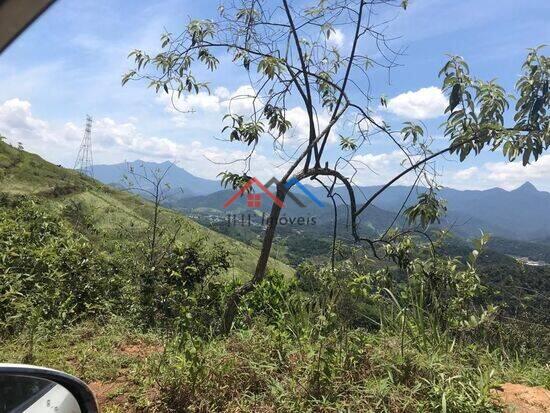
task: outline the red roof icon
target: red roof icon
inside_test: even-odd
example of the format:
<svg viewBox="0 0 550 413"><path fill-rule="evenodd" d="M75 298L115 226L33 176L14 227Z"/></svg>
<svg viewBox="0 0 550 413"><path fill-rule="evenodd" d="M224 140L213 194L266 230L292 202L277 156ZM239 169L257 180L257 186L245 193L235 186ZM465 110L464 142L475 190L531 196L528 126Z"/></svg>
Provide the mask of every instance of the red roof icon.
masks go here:
<svg viewBox="0 0 550 413"><path fill-rule="evenodd" d="M248 190L254 184L257 186L276 204L281 208L284 208L284 203L276 196L271 192L257 179L253 177L223 205L223 208L226 208L234 202L238 198L244 194L244 192Z"/></svg>

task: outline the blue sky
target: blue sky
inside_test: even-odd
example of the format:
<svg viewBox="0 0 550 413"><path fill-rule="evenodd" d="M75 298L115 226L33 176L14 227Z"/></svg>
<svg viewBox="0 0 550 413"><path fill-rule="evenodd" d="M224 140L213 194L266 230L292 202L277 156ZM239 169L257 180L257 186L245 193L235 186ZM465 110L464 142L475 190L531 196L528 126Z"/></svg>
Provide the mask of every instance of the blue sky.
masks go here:
<svg viewBox="0 0 550 413"><path fill-rule="evenodd" d="M172 160L196 175L213 178L227 166L217 164L245 154L246 147L220 141L221 119L224 113L223 99L246 87L246 75L225 64L220 72L207 75L214 95L191 98L181 104L197 112L184 115L175 112L166 101L141 84L120 85L121 75L132 66L125 56L134 48L158 50L159 38L164 30L178 33L191 17L215 17L218 1L59 0L52 8L0 56L0 133L51 161L71 167L76 156L86 113L94 117L95 163L115 163L140 159L159 161ZM406 47L406 54L399 59L400 67L392 71L390 80L385 72L373 76L373 95L385 94L390 100L389 110L373 107L378 116L396 128L412 114L426 123L432 136L439 138L443 104L437 74L448 52L465 56L475 76L485 79L496 78L507 89L512 90L527 48L550 42L550 3L546 0L454 0L411 0L407 11L394 9L386 16L395 18L387 30L398 38L393 47ZM497 186L511 189L528 179L541 189L550 190L550 155L543 156L537 164L523 168L518 164L505 162L500 153L485 153L462 164L452 158L438 163L441 183L458 188L485 188ZM357 179L360 184L382 183L400 169L400 155L384 139L376 139L363 152L360 159L370 167L360 171ZM270 143L260 146L251 174L264 178L280 170L281 160L273 156ZM345 49L350 36L343 27L336 40ZM297 129L302 118L298 108L293 113ZM435 147L442 147L446 142L436 138ZM338 145L332 144L328 149L336 153Z"/></svg>

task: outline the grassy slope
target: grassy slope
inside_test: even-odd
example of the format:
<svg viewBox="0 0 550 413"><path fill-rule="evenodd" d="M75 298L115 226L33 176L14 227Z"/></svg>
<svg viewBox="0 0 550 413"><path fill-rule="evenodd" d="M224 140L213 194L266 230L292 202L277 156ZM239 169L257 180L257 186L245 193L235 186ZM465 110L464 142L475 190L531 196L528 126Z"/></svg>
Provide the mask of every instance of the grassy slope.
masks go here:
<svg viewBox="0 0 550 413"><path fill-rule="evenodd" d="M54 165L33 154L18 150L0 141L0 192L31 195L44 199L55 207L61 208L72 200L82 201L92 212L94 221L98 229L106 234L112 234L119 226L132 222L146 226L146 219L152 210L152 205L139 197L111 188L91 179L82 176L74 171ZM253 272L256 260L259 254L258 250L208 229L189 219L173 211L166 211L170 216L184 220L185 230L180 233L179 241L185 241L196 235L203 236L211 243L223 242L230 251L233 258L233 267L229 275L236 277L241 277ZM271 259L270 268L276 269L288 275L292 274L292 268L281 262Z"/></svg>
<svg viewBox="0 0 550 413"><path fill-rule="evenodd" d="M115 320L109 325L85 323L54 335L35 338L33 356L29 358L30 337L22 336L0 346L0 362L27 362L59 369L78 376L90 385L104 413L200 411L247 412L329 412L340 411L383 412L415 412L444 411L437 407L444 390L448 396L449 412L462 411L451 405L490 378L483 374L494 369L491 384L511 382L546 388L550 385L550 370L529 359L511 359L503 366L497 354L475 352L471 349L458 348L448 353L422 353L408 346L403 358L398 339L385 335L364 335L355 355L357 359L348 363L333 361L334 374L330 382L324 383L332 397L316 399L307 393L316 390L310 374L317 366L317 345L278 336L273 329L262 327L236 332L229 338L215 339L200 349L202 356L196 382L191 383L189 369L193 363L156 334L138 332L122 320ZM487 410L462 401L471 407L467 412ZM187 409L189 405L202 405L203 409ZM322 339L321 343L335 345L330 340ZM461 389L462 383L472 388Z"/></svg>
<svg viewBox="0 0 550 413"><path fill-rule="evenodd" d="M447 354L415 351L415 346L391 336L357 331L345 343L336 335L314 340L306 335L297 340L285 330L279 332L271 326L259 326L206 342L196 358L193 352L184 354L157 335L140 333L122 320L113 319L107 326L87 323L48 336L24 334L0 345L0 362L27 362L61 369L77 375L89 383L100 401L103 411L110 413L142 411L184 411L187 405L203 405L203 411L394 411L442 411L437 407L443 394L448 395L449 411L460 411L451 406L459 399L468 397L474 387L510 381L549 387L549 369L524 357L503 362L497 353L482 352L473 344L466 348L456 347ZM33 194L59 208L71 200L79 200L90 206L96 224L103 232L113 234L120 224L126 222L144 222L151 209L150 204L135 196L109 188L74 172L49 164L37 156L19 151L0 143L0 192ZM190 238L193 233L204 234L209 241L224 240L236 255L234 273L239 274L252 270L257 250L208 230L183 217L188 225L182 239ZM321 364L322 354L326 381L313 380ZM271 264L290 273L289 268L275 261ZM489 381L487 374L494 369L496 375Z"/></svg>

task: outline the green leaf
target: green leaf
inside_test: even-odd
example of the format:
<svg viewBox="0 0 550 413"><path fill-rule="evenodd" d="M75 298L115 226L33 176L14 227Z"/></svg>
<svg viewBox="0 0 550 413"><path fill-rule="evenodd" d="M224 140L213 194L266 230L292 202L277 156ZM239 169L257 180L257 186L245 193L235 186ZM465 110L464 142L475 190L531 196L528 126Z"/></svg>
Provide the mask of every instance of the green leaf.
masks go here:
<svg viewBox="0 0 550 413"><path fill-rule="evenodd" d="M351 137L345 137L339 134L340 138L340 146L342 150L350 150L352 151L357 149L357 145L356 140Z"/></svg>
<svg viewBox="0 0 550 413"><path fill-rule="evenodd" d="M455 108L461 101L461 86L458 82L453 86L449 99L449 106L446 108L445 113L450 112L452 112Z"/></svg>

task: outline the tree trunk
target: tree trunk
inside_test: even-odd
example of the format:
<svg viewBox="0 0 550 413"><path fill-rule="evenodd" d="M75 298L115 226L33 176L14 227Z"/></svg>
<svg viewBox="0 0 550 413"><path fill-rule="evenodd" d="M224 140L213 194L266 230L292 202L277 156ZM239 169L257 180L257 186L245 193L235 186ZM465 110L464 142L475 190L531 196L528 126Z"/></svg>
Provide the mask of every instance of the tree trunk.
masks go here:
<svg viewBox="0 0 550 413"><path fill-rule="evenodd" d="M268 262L273 242L281 210L281 207L273 203L265 233L259 258L256 267L254 275L252 279L235 290L228 299L225 310L223 320L222 331L225 335L231 330L234 320L237 314L239 304L243 296L253 290L257 284L261 282L265 276ZM277 189L277 197L283 202L286 195L286 191L281 183Z"/></svg>
<svg viewBox="0 0 550 413"><path fill-rule="evenodd" d="M154 288L154 284L156 279L157 255L157 241L159 230L160 197L159 188L160 183L157 182L155 187L154 208L154 212L151 231L151 237L148 254L148 267L142 275L141 286L143 319L148 327L153 327L155 320L155 311L153 306Z"/></svg>

